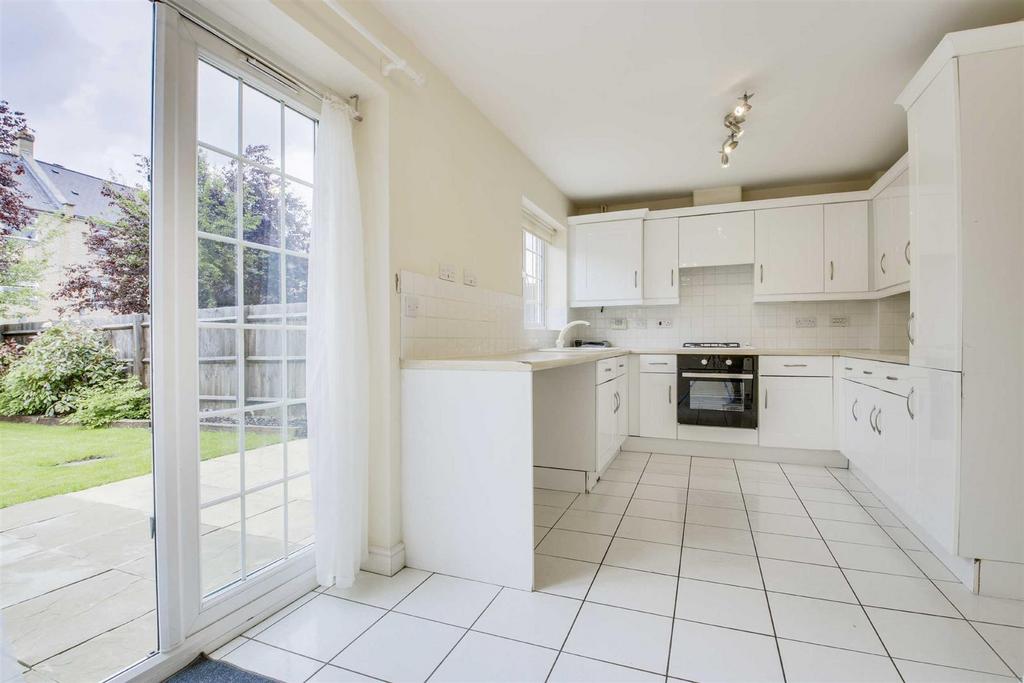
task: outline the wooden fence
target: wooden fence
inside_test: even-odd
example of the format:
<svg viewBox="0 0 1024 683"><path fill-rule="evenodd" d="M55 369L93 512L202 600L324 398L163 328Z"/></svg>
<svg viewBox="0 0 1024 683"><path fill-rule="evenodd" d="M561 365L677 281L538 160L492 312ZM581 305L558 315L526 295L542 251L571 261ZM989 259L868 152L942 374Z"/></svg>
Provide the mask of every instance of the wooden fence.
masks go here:
<svg viewBox="0 0 1024 683"><path fill-rule="evenodd" d="M305 396L305 330L282 330L282 315L287 315L287 323L294 325L306 325L305 303L284 306L270 305L244 307L243 312L245 322L261 325L239 331L232 328L201 327L198 338L200 407L203 411L237 406L240 379L244 379L245 404L252 406L284 398L301 398ZM149 315L144 314L82 318L74 320L99 332L105 337L132 374L148 387L151 381L151 340ZM21 345L27 344L50 323L44 322L0 323L0 341L13 338ZM202 309L201 322L233 322L237 315L237 308ZM239 340L244 351L244 378L238 377Z"/></svg>

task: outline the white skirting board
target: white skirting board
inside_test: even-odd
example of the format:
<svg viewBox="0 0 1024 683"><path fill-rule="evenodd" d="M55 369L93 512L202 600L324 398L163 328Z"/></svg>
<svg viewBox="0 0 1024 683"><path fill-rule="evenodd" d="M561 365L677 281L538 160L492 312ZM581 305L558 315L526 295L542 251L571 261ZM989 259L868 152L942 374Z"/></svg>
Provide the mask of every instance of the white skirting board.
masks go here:
<svg viewBox="0 0 1024 683"><path fill-rule="evenodd" d="M869 488L874 495L886 505L889 509L940 561L952 573L969 589L974 592L978 592L977 562L971 559L953 555L946 550L906 513L859 468L851 463L849 469L857 478Z"/></svg>
<svg viewBox="0 0 1024 683"><path fill-rule="evenodd" d="M836 450L815 450L761 447L754 445L629 436L622 447L623 451L655 452L669 454L728 459L747 460L845 468L849 461Z"/></svg>
<svg viewBox="0 0 1024 683"><path fill-rule="evenodd" d="M980 594L989 596L1024 600L1024 564L989 560L979 560L978 580Z"/></svg>
<svg viewBox="0 0 1024 683"><path fill-rule="evenodd" d="M386 576L393 576L405 566L405 543L397 543L390 547L378 546L371 545L368 550L368 559L362 564L361 569L365 571Z"/></svg>

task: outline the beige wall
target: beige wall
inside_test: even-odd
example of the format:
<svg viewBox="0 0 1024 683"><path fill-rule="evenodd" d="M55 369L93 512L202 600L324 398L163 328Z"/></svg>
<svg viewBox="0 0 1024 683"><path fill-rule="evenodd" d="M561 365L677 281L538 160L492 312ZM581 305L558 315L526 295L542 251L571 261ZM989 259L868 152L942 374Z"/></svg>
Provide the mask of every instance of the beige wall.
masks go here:
<svg viewBox="0 0 1024 683"><path fill-rule="evenodd" d="M570 202L476 107L399 32L367 3L343 3L373 32L428 79L425 86L419 87L397 71L387 79L380 74L380 55L319 0L271 0L278 7L378 84L382 93L365 98L366 121L358 126L356 139L367 234L371 350L371 384L370 540L371 554L395 547L401 540L400 503L400 301L392 280L401 269L435 276L440 262L474 270L482 288L521 294L520 201L524 194L562 224L570 212Z"/></svg>

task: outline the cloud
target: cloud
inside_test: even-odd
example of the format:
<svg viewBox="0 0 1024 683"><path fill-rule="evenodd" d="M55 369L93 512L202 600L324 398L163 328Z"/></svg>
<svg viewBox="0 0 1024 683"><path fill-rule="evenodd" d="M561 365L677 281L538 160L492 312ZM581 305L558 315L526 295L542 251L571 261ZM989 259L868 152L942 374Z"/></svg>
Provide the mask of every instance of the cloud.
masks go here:
<svg viewBox="0 0 1024 683"><path fill-rule="evenodd" d="M146 0L3 0L0 12L0 96L25 113L36 134L36 157L100 177L114 176L130 182L142 182L135 169L135 154L150 154L150 118L152 7Z"/></svg>

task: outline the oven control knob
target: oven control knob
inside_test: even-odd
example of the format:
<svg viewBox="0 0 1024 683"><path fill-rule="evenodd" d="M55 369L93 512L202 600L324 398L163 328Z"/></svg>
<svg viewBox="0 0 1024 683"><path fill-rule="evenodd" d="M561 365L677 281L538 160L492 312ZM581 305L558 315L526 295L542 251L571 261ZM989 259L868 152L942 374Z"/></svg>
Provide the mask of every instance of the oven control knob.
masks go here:
<svg viewBox="0 0 1024 683"><path fill-rule="evenodd" d="M725 361L725 365L730 366L732 365L732 360L730 359L726 359Z"/></svg>
<svg viewBox="0 0 1024 683"><path fill-rule="evenodd" d="M707 365L708 363L708 359L705 358L701 360L701 364L703 365Z"/></svg>

